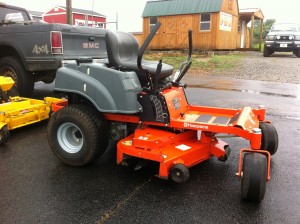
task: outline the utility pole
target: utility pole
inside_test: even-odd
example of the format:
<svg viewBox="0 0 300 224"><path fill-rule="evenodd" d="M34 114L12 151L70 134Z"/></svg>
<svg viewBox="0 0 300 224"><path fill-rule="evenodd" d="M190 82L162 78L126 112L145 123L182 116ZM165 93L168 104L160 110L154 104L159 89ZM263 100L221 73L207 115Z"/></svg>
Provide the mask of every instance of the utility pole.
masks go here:
<svg viewBox="0 0 300 224"><path fill-rule="evenodd" d="M66 0L66 4L67 16L67 24L73 25L72 10L72 0Z"/></svg>

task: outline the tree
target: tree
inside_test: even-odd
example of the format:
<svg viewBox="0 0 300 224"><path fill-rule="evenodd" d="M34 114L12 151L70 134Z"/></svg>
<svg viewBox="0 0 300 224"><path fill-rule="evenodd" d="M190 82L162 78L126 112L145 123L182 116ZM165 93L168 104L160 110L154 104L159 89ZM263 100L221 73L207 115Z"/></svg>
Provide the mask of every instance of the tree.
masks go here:
<svg viewBox="0 0 300 224"><path fill-rule="evenodd" d="M259 43L260 39L260 20L255 20L254 23L253 40L253 44L255 44ZM276 21L275 19L267 19L264 23L262 35L263 38L263 40L269 31L271 27Z"/></svg>

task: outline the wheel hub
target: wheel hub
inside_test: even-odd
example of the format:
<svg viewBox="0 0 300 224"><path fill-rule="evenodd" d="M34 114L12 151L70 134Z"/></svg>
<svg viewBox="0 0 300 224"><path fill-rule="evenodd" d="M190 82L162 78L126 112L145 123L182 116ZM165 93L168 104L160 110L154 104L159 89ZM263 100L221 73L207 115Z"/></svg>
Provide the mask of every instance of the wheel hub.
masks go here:
<svg viewBox="0 0 300 224"><path fill-rule="evenodd" d="M84 141L84 139L81 131L79 127L76 125L70 122L65 122L67 123L64 123L58 128L57 135L58 142L64 151L68 152L69 153L75 153L79 152L82 148Z"/></svg>

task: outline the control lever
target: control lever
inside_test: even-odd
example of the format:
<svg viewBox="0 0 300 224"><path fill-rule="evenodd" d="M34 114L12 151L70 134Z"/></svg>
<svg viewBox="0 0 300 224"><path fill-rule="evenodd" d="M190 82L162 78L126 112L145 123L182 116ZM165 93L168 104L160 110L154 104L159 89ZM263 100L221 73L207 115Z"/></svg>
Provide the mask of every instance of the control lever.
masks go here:
<svg viewBox="0 0 300 224"><path fill-rule="evenodd" d="M183 77L189 68L190 66L190 62L193 49L192 48L192 30L189 30L188 33L189 47L189 51L187 59L182 63L176 72L173 79L173 82L178 83Z"/></svg>
<svg viewBox="0 0 300 224"><path fill-rule="evenodd" d="M152 83L153 85L152 90L155 91L157 90L158 86L159 79L162 67L162 60L160 60L157 66L156 72L153 78L153 82Z"/></svg>
<svg viewBox="0 0 300 224"><path fill-rule="evenodd" d="M176 80L177 83L179 83L189 69L192 63L193 62L189 62L188 64L184 69Z"/></svg>
<svg viewBox="0 0 300 224"><path fill-rule="evenodd" d="M144 71L147 70L142 67L142 61L143 55L146 49L155 35L159 28L160 28L161 24L160 22L157 22L153 28L152 28L150 33L147 37L143 44L140 48L138 52L137 65L140 71Z"/></svg>

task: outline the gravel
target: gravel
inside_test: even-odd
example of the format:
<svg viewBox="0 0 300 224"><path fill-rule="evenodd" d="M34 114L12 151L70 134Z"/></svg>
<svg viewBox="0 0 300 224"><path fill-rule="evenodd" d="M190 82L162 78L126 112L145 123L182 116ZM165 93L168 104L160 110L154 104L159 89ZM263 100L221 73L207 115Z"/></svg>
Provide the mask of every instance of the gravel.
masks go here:
<svg viewBox="0 0 300 224"><path fill-rule="evenodd" d="M300 58L298 58L294 55L290 53L276 53L268 57L263 57L262 52L241 52L244 56L238 63L235 68L228 69L217 72L216 71L212 74L204 74L205 76L208 75L214 77L219 77L240 79L253 80L265 81L272 82L287 83L300 84ZM198 76L202 74L192 74L192 76Z"/></svg>

